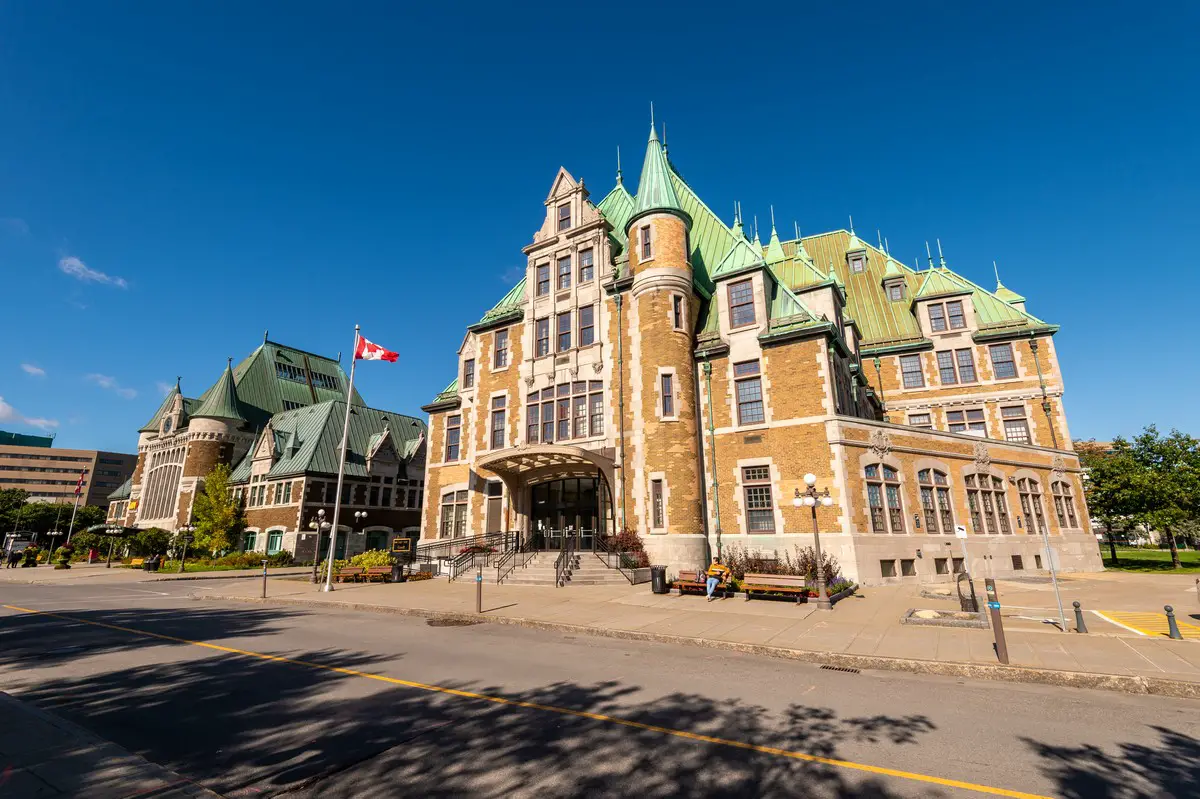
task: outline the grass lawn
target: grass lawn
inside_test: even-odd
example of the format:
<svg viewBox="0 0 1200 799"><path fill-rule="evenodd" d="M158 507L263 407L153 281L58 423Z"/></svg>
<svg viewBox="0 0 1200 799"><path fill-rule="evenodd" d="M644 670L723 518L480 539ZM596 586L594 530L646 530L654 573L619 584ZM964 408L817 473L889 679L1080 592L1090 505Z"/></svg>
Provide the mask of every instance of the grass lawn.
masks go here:
<svg viewBox="0 0 1200 799"><path fill-rule="evenodd" d="M1115 564L1109 556L1110 551L1107 545L1102 545L1101 550L1104 557L1104 564L1107 569L1149 573L1161 572L1174 573L1200 573L1200 553L1192 550L1178 550L1182 568L1177 570L1173 568L1169 550L1161 549L1126 549L1117 547L1118 560Z"/></svg>

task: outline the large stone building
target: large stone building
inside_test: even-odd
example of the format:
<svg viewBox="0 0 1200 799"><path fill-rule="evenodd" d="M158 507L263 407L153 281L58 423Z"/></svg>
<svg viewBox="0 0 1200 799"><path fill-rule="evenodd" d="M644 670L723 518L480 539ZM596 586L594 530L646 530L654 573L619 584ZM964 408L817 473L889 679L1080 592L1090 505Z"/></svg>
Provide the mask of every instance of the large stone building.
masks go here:
<svg viewBox="0 0 1200 799"><path fill-rule="evenodd" d="M80 496L82 504L104 506L108 495L131 476L137 456L129 454L87 450L53 448L53 437L0 432L0 488L25 490L29 501L73 503L81 476Z"/></svg>
<svg viewBox="0 0 1200 799"><path fill-rule="evenodd" d="M596 205L582 182L560 168L544 201L545 219L525 248L526 276L469 328L458 354L457 378L429 404L430 440L422 534L425 540L509 529L552 548L564 534L631 529L640 534L653 561L679 568L696 566L722 546L777 552L813 542L811 510L792 506L807 472L832 493L833 505L817 509L822 542L850 577L864 581L948 578L962 563L954 528L965 525L970 566L978 575L1044 569L1043 530L1064 570L1090 570L1102 567L1082 500L1079 462L1071 447L1051 326L1026 311L1024 299L1000 284L991 292L930 257L928 268L914 270L846 229L783 241L773 225L767 242L719 219L680 176L652 129L636 195L625 189L619 168L615 187Z"/></svg>
<svg viewBox="0 0 1200 799"><path fill-rule="evenodd" d="M192 519L194 501L204 479L218 463L231 466L233 491L244 507L248 527L239 549L274 553L285 549L311 561L316 545L320 510L327 525L332 523L348 378L338 361L264 340L261 346L235 367L231 360L217 381L197 399L184 396L178 383L139 433L137 466L130 480L110 496L109 520L130 527L175 530ZM388 547L393 534L417 536L424 476L426 426L414 417L366 407L357 390L353 392L337 556ZM322 535L322 554L328 547L328 532Z"/></svg>

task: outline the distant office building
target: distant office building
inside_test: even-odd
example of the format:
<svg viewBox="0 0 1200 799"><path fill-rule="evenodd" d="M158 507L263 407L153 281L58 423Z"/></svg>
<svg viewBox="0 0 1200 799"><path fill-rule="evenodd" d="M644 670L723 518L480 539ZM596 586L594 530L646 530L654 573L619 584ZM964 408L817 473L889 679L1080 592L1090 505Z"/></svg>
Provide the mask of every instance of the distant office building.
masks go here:
<svg viewBox="0 0 1200 799"><path fill-rule="evenodd" d="M82 472L84 480L81 493L84 504L107 505L107 496L132 475L137 459L137 455L86 450L52 448L53 438L11 433L0 431L0 489L22 489L28 493L31 501L50 502L74 502L76 484Z"/></svg>

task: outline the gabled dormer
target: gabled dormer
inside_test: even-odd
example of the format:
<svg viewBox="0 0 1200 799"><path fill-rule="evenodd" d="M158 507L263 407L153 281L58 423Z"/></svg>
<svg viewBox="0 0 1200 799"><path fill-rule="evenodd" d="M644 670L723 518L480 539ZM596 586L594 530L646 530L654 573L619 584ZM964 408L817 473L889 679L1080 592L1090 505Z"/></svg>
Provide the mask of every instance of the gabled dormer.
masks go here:
<svg viewBox="0 0 1200 799"><path fill-rule="evenodd" d="M256 444L251 458L252 464L252 472L261 473L268 471L280 454L280 449L276 441L276 435L272 423L268 422L261 434Z"/></svg>
<svg viewBox="0 0 1200 799"><path fill-rule="evenodd" d="M866 273L868 262L867 249L865 244L856 236L851 218L850 236L845 256L848 275Z"/></svg>
<svg viewBox="0 0 1200 799"><path fill-rule="evenodd" d="M907 285L905 271L891 255L887 252L885 268L881 280L881 284L888 302L901 302L907 299Z"/></svg>
<svg viewBox="0 0 1200 799"><path fill-rule="evenodd" d="M966 332L976 329L972 296L974 288L971 284L946 268L935 268L922 273L922 283L914 295L912 305L923 333L927 337Z"/></svg>
<svg viewBox="0 0 1200 799"><path fill-rule="evenodd" d="M527 253L541 244L576 235L604 222L604 218L589 200L590 195L582 180L578 181L564 168L560 167L552 183L550 191L544 202L546 210L543 224L534 235L532 245L526 248Z"/></svg>
<svg viewBox="0 0 1200 799"><path fill-rule="evenodd" d="M369 475L395 477L399 470L401 459L395 445L395 441L389 428L385 426L382 431L373 435L369 441L366 456L366 466Z"/></svg>

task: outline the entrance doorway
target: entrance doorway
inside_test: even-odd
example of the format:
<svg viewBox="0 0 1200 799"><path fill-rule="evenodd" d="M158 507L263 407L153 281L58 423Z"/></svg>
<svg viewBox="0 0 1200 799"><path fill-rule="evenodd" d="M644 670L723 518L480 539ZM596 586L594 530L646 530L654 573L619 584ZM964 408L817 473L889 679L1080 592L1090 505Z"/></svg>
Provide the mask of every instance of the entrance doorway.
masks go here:
<svg viewBox="0 0 1200 799"><path fill-rule="evenodd" d="M594 538L598 530L603 534L606 501L600 478L568 478L538 484L531 486L531 542L535 548L548 549L561 549L564 536L578 535L580 549L593 549Z"/></svg>

